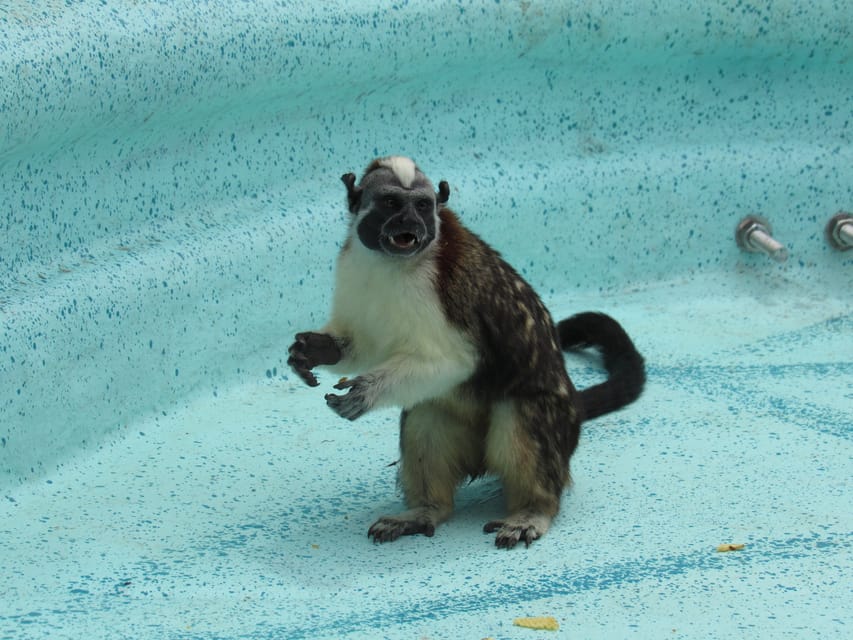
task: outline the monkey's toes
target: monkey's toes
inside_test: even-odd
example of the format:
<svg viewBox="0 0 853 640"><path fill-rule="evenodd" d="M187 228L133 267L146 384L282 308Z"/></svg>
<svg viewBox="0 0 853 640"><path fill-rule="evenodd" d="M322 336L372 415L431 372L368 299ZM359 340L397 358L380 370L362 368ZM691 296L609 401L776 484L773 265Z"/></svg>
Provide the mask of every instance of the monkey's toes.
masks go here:
<svg viewBox="0 0 853 640"><path fill-rule="evenodd" d="M402 528L397 526L388 526L388 523L384 522L381 520L373 524L368 531L368 537L372 538L374 543L379 543L392 542L397 539L402 535Z"/></svg>
<svg viewBox="0 0 853 640"><path fill-rule="evenodd" d="M529 526L509 524L503 521L497 520L486 523L483 528L485 533L492 533L497 532L495 539L495 543L496 547L504 549L511 549L515 547L519 541L524 541L526 547L529 547L531 543L541 537L541 533L532 525Z"/></svg>
<svg viewBox="0 0 853 640"><path fill-rule="evenodd" d="M382 517L371 526L368 531L368 537L372 538L374 543L378 543L391 542L404 535L410 535L421 534L431 538L434 534L435 526L432 522L424 521L401 520L391 517Z"/></svg>
<svg viewBox="0 0 853 640"><path fill-rule="evenodd" d="M486 523L483 527L484 533L493 533L499 529L504 525L504 522L500 520L495 520Z"/></svg>

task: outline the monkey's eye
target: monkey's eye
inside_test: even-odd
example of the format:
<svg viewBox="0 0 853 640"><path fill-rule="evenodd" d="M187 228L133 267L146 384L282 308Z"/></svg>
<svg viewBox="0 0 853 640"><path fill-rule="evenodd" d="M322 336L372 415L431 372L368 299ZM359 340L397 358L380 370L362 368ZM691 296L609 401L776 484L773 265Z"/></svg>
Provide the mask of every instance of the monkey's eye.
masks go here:
<svg viewBox="0 0 853 640"><path fill-rule="evenodd" d="M417 211L422 212L426 212L432 208L432 202L428 199L423 198L416 200L415 205Z"/></svg>
<svg viewBox="0 0 853 640"><path fill-rule="evenodd" d="M393 210L398 210L401 206L398 198L394 196L385 196L382 201L383 206L388 209Z"/></svg>

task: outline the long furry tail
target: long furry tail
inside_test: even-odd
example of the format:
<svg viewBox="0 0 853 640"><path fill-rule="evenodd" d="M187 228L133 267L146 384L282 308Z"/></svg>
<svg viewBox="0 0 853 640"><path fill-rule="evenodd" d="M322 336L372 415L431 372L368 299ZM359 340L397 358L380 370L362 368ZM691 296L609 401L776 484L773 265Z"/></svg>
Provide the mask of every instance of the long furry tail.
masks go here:
<svg viewBox="0 0 853 640"><path fill-rule="evenodd" d="M602 313L592 312L584 312L561 321L557 325L562 350L571 350L590 347L598 349L601 354L608 377L606 381L580 391L584 411L583 416L586 421L623 407L637 399L643 390L646 378L644 360L621 325L611 317Z"/></svg>

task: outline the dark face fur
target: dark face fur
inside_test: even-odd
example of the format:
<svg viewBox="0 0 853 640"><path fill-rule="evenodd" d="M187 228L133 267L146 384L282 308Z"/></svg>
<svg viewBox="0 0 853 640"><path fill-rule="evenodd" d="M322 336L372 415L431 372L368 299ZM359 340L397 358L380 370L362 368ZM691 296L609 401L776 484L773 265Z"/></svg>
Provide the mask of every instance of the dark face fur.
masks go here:
<svg viewBox="0 0 853 640"><path fill-rule="evenodd" d="M348 202L350 211L355 217L354 222L357 236L366 248L396 257L412 257L424 251L436 239L438 222L437 209L446 202L449 191L445 182L440 184L440 193L436 194L431 183L407 158L377 159L368 168L359 185L355 187L355 175L347 174L341 178L348 188Z"/></svg>

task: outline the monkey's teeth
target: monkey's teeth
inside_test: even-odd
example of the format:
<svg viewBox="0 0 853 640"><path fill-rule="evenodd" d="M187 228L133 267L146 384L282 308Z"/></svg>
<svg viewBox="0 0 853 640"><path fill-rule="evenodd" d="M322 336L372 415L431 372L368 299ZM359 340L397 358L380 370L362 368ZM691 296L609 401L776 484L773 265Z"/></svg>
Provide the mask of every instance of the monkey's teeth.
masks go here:
<svg viewBox="0 0 853 640"><path fill-rule="evenodd" d="M412 247L417 244L418 240L414 234L406 233L391 236L391 240L394 245L402 249L408 249Z"/></svg>

